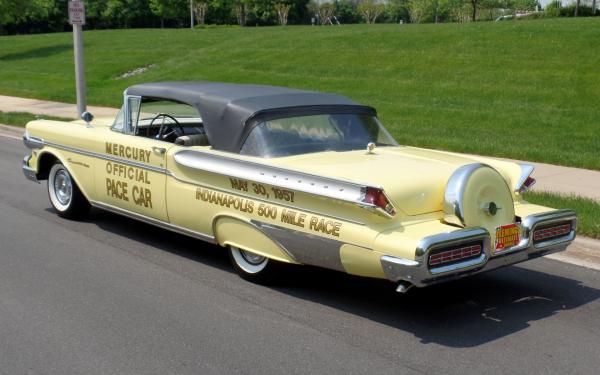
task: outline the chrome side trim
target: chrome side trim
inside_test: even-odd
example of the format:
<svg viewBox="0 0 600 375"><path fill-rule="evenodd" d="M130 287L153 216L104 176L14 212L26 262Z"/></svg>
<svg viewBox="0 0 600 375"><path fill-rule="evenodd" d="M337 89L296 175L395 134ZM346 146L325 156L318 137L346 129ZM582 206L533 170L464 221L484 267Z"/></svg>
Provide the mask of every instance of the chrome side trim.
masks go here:
<svg viewBox="0 0 600 375"><path fill-rule="evenodd" d="M38 149L43 147L44 145L44 140L40 138L36 137L33 137L29 136L28 132L26 131L23 135L22 139L25 146L30 149Z"/></svg>
<svg viewBox="0 0 600 375"><path fill-rule="evenodd" d="M294 259L303 264L307 264L345 272L341 259L340 250L343 242L314 235L282 227L270 224L263 223L255 220L250 220L253 224L270 237L274 239L279 243L291 254Z"/></svg>
<svg viewBox="0 0 600 375"><path fill-rule="evenodd" d="M168 170L167 169L150 166L136 162L118 158L104 154L95 153L50 142L42 141L44 145L83 155L103 159L138 168L149 170L154 172L167 174L180 182L196 186L214 190L229 194L238 196L263 202L266 203L273 204L275 203L261 198L229 191L205 184L201 184L180 178ZM365 225L365 223L357 220L335 216L330 214L324 213L317 211L310 210L281 202L276 202L275 204L288 208L318 215L348 222L359 225Z"/></svg>
<svg viewBox="0 0 600 375"><path fill-rule="evenodd" d="M493 255L489 240L489 235L485 229L479 228L463 230L426 237L418 244L415 260L406 259L390 256L382 256L380 260L386 277L393 282L404 281L409 282L419 287L430 285L479 273L514 264L552 253L565 250L575 237L577 221L575 213L571 210L557 210L528 216L522 221L523 233L523 238L519 245ZM488 240L484 244L484 254L479 258L443 267L428 269L427 260L431 250L440 247L445 247L450 245L470 242L477 238L477 232L484 233ZM535 244L533 242L533 233L536 227L564 221L571 221L572 230L569 234L559 238Z"/></svg>
<svg viewBox="0 0 600 375"><path fill-rule="evenodd" d="M371 204L362 202L367 187L382 188L380 187L357 183L340 179L329 178L277 167L269 166L249 161L232 158L220 155L215 155L196 150L181 150L174 154L175 162L180 165L189 168L253 181L321 196L353 203L368 209L378 208Z"/></svg>
<svg viewBox="0 0 600 375"><path fill-rule="evenodd" d="M518 180L517 181L513 187L513 192L518 193L520 188L522 187L528 177L532 174L535 168L533 165L521 163L518 163L521 169L521 173Z"/></svg>
<svg viewBox="0 0 600 375"><path fill-rule="evenodd" d="M42 141L44 145L83 155L102 159L130 166L168 175L180 182L196 186L219 191L225 193L238 196L263 202L273 204L274 202L248 195L236 193L209 185L201 184L180 178L167 169L150 166L136 162L114 157L109 155L96 153L54 143L50 142ZM286 204L282 202L276 202L280 206L311 213L322 216L353 223L360 225L365 225L365 223L360 221L336 216L316 211L309 210L292 205ZM369 204L364 204L365 208L369 208ZM219 172L214 173L223 174Z"/></svg>
<svg viewBox="0 0 600 375"><path fill-rule="evenodd" d="M184 179L180 178L170 171L168 171L167 174L179 182L195 186L213 190L232 195L262 202L270 204L275 204L282 207L288 208L299 211L304 212L347 222L363 226L367 224L363 222L352 219L337 216L329 214L303 208L283 202L275 202L267 200L262 198L244 194L238 192L234 192L213 186L212 185L202 184Z"/></svg>
<svg viewBox="0 0 600 375"><path fill-rule="evenodd" d="M216 244L214 236L204 234L181 227L156 219L145 216L134 212L110 205L96 201L90 201L90 204L94 207L108 211L156 226L168 230L185 235L211 243Z"/></svg>
<svg viewBox="0 0 600 375"><path fill-rule="evenodd" d="M25 156L22 162L22 170L26 178L37 183L39 183L36 172L30 167L29 166L29 160L31 159L31 155L26 155L28 156Z"/></svg>
<svg viewBox="0 0 600 375"><path fill-rule="evenodd" d="M126 165L159 173L166 174L167 170L163 168L156 167L149 165L112 156L84 150L51 142L44 141L44 145L83 155L110 161Z"/></svg>

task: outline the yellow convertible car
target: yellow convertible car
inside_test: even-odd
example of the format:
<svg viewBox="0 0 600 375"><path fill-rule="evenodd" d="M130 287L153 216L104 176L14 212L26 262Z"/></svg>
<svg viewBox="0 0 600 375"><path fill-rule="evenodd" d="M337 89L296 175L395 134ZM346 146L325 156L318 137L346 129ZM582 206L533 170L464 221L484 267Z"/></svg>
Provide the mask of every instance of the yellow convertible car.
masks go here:
<svg viewBox="0 0 600 375"><path fill-rule="evenodd" d="M399 292L495 269L565 249L575 238L577 219L573 211L548 208L524 202L522 195L535 181L530 176L533 166L480 157L398 145L378 120L375 109L341 96L279 87L202 82L171 82L134 85L124 92L124 104L116 119L94 119L88 114L79 122L35 121L28 123L23 143L32 151L23 161L24 176L34 181L47 180L50 202L59 215L68 218L80 218L93 206L226 247L236 271L244 278L256 282L270 282L287 264L308 264L361 276L386 279L395 283Z"/></svg>

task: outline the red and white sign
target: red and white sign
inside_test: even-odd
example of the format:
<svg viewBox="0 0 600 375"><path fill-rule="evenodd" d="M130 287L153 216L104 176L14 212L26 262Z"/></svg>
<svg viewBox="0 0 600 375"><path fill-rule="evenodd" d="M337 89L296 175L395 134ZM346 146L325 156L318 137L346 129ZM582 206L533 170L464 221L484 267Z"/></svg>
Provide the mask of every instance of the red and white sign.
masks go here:
<svg viewBox="0 0 600 375"><path fill-rule="evenodd" d="M84 1L69 1L68 5L69 19L69 23L73 25L85 25L85 14Z"/></svg>

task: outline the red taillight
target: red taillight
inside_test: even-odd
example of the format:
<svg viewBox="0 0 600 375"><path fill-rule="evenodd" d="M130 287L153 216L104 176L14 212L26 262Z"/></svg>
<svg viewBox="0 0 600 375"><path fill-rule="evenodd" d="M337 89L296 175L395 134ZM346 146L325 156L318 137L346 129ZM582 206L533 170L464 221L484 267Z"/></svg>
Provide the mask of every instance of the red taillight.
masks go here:
<svg viewBox="0 0 600 375"><path fill-rule="evenodd" d="M482 247L479 243L474 245L464 246L464 247L443 251L430 255L429 260L429 265L432 266L441 265L447 263L458 261L463 259L470 258L480 255Z"/></svg>
<svg viewBox="0 0 600 375"><path fill-rule="evenodd" d="M535 179L531 177L527 177L523 184L522 185L518 190L519 193L523 193L530 189L535 183L536 181Z"/></svg>
<svg viewBox="0 0 600 375"><path fill-rule="evenodd" d="M563 236L569 234L571 230L571 223L563 224L552 226L543 227L535 230L533 236L534 243L536 242L544 240Z"/></svg>
<svg viewBox="0 0 600 375"><path fill-rule="evenodd" d="M395 209L389 201L382 189L370 187L367 187L365 193L363 200L364 203L371 204L383 210L390 215L395 215L396 213Z"/></svg>

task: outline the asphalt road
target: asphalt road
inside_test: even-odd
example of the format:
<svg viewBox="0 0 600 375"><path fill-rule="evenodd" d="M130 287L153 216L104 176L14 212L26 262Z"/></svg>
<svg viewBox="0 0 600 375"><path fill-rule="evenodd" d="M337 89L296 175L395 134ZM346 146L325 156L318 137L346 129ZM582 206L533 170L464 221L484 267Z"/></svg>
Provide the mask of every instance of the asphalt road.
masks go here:
<svg viewBox="0 0 600 375"><path fill-rule="evenodd" d="M88 221L74 222L58 218L49 207L45 184L38 185L25 180L19 167L26 150L20 141L0 137L0 374L165 374L304 373L353 374L406 373L597 374L600 366L600 272L545 259L440 286L411 291L408 295L395 294L392 284L305 267L291 270L285 283L273 289L248 283L233 274L223 249L108 213L94 210Z"/></svg>

